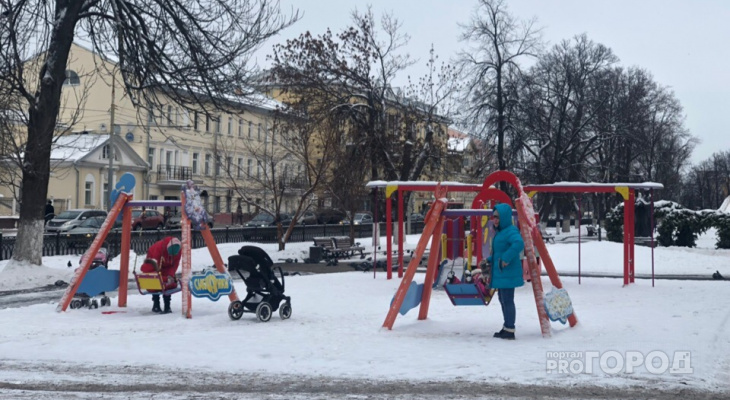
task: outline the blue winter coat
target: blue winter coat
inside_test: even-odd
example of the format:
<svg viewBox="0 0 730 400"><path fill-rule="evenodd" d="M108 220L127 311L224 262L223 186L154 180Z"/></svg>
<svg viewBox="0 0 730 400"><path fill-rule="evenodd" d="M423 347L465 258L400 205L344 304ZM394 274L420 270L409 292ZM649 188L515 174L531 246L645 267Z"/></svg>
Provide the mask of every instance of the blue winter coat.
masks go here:
<svg viewBox="0 0 730 400"><path fill-rule="evenodd" d="M501 289L520 287L524 285L522 265L520 258L521 251L524 249L524 242L518 229L512 223L512 209L508 204L500 203L495 206L495 210L499 212L500 217L499 224L492 242L492 250L488 260L492 265L492 288ZM502 266L502 261L506 262L507 266Z"/></svg>

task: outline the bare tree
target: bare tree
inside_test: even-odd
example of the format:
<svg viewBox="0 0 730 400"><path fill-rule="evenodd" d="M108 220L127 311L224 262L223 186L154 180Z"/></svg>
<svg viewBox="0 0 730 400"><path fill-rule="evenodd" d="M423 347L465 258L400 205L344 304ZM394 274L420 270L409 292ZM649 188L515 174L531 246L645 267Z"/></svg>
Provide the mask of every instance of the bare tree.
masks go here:
<svg viewBox="0 0 730 400"><path fill-rule="evenodd" d="M503 170L507 168L505 153L507 135L511 131L510 114L516 105L516 85L521 69L518 61L522 58L536 57L541 45L540 40L540 31L536 26L536 20L521 22L508 13L507 7L504 0L480 0L469 24L462 25L463 30L462 39L469 47L460 53L460 64L467 82L464 91L464 99L466 104L465 117L466 124L473 133L483 138L493 135L497 136L497 157L499 169ZM477 171L482 175L487 171Z"/></svg>
<svg viewBox="0 0 730 400"><path fill-rule="evenodd" d="M333 159L333 149L338 138L333 129L327 125L327 121L318 121L307 116L302 109L290 106L279 108L272 112L271 126L265 123L261 129L261 136L251 140L224 139L217 149L218 164L225 168L226 174L229 178L226 183L240 198L243 203L256 207L259 211L273 216L277 224L277 235L279 250L283 250L294 227L302 214L311 207L322 188ZM281 216L285 211L289 212L290 208L294 209L290 223L283 227ZM252 165L234 164L233 160L242 159L243 154Z"/></svg>
<svg viewBox="0 0 730 400"><path fill-rule="evenodd" d="M71 45L76 38L90 42L97 53L116 60L126 92L137 106L155 105L158 94L182 105L225 108L224 96L233 92L234 86L246 87L251 71L247 57L265 40L291 24L298 18L297 14L288 18L281 14L277 2L265 0L163 0L141 1L136 0L40 1L22 1L0 0L0 7L3 17L0 21L0 88L21 98L28 110L27 143L23 158L20 221L14 260L40 264L43 226L43 210L47 192L50 168L49 157L59 111L62 88ZM29 69L27 60L36 60L37 70Z"/></svg>

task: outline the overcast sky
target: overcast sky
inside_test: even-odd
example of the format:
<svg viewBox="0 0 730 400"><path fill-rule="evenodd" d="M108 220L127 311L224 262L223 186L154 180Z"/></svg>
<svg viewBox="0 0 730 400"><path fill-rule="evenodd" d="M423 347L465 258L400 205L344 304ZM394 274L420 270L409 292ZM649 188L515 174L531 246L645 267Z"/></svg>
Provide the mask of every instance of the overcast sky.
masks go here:
<svg viewBox="0 0 730 400"><path fill-rule="evenodd" d="M585 32L590 39L610 47L619 58L621 66L639 66L651 72L658 83L671 88L685 109L687 129L701 140L693 156L694 163L706 159L714 152L730 150L730 68L730 1L719 0L508 0L508 10L519 19L537 18L539 25L543 27L543 38L551 45ZM457 23L469 21L477 0L281 0L283 9L297 8L304 13L303 18L276 39L281 41L295 37L308 30L314 34L323 33L328 27L336 32L349 25L351 11L356 8L363 11L370 3L376 15L390 11L403 22L403 31L411 36L408 53L421 61L409 71L414 76L421 76L431 43L442 60L447 60L454 56L463 45L458 39L461 31ZM260 53L270 54L270 46L266 46Z"/></svg>

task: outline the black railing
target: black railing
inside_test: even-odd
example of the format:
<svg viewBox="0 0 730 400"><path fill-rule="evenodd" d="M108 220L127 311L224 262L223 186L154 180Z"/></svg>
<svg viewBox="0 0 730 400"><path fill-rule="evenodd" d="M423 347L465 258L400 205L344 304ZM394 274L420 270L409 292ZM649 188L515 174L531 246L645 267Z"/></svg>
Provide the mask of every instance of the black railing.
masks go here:
<svg viewBox="0 0 730 400"><path fill-rule="evenodd" d="M180 181L184 181L192 179L192 169L189 167L176 166L158 165L157 172L157 181L167 181L171 180Z"/></svg>
<svg viewBox="0 0 730 400"><path fill-rule="evenodd" d="M211 232L217 244L246 242L277 243L277 227L251 227L227 226L219 228L212 228ZM59 233L44 235L42 255L47 256L73 255L80 256L90 247L94 237L78 234ZM313 237L326 236L350 236L350 225L297 225L293 230L287 242L291 243L313 241ZM145 231L133 231L131 235L131 249L138 254L145 254L150 246L164 237L169 236L181 237L181 230L147 230ZM0 234L0 260L8 259L12 256L16 240L15 236L4 236ZM105 241L104 245L112 256L116 257L121 251L121 232L115 231L109 234ZM362 225L354 225L354 238L370 238L372 234L372 223ZM200 248L205 247L205 243L199 231L192 231L192 248ZM424 226L423 222L412 223L412 233L421 233ZM386 236L385 223L380 223L380 237ZM284 233L287 227L282 227Z"/></svg>

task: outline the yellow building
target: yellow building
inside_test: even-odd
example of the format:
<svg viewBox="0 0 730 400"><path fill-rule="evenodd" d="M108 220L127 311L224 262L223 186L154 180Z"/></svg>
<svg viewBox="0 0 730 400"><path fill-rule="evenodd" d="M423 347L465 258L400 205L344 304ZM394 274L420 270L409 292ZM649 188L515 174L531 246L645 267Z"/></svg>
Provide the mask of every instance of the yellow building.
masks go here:
<svg viewBox="0 0 730 400"><path fill-rule="evenodd" d="M277 102L264 97L243 102L234 98L226 98L228 112L204 112L185 109L167 100L163 93L156 94L161 104L143 108L136 107L124 90L116 64L79 45L73 45L69 59L63 90L58 129L62 137L53 150L54 163L47 196L55 202L56 212L69 208L106 208L110 142L115 157L111 165L114 182L125 172L132 172L137 179L135 199L179 199L181 185L190 178L198 185L210 213L233 213L240 201L235 188L246 188L256 203L267 205L270 200L259 178L263 174L260 154L278 155L281 166L291 177L303 171L297 161L282 154L271 127ZM9 204L13 196L12 189L3 187L0 191L3 203ZM14 204L0 208L0 215L18 214ZM286 199L283 212L293 207L293 199ZM243 212L253 212L252 207L243 204ZM69 146L76 147L76 152L69 152Z"/></svg>

